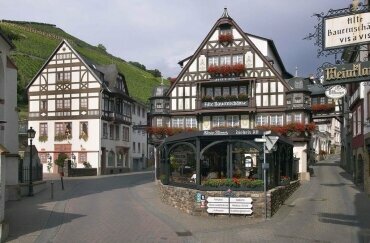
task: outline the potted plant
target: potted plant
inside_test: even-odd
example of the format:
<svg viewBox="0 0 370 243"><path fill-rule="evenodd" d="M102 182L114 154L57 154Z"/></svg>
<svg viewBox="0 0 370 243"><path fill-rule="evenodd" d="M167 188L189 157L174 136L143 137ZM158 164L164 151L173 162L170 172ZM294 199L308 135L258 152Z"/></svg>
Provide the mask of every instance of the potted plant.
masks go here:
<svg viewBox="0 0 370 243"><path fill-rule="evenodd" d="M42 142L46 142L48 140L48 136L45 134L43 134L39 136L39 141Z"/></svg>

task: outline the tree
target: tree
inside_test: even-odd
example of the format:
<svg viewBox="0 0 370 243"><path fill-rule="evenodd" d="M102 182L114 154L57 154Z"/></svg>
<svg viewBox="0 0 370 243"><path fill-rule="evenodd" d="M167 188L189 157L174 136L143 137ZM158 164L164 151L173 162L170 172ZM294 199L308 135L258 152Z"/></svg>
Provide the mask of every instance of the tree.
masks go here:
<svg viewBox="0 0 370 243"><path fill-rule="evenodd" d="M65 153L61 153L57 156L59 157L55 160L55 164L61 167L62 169L64 166L64 162L68 157Z"/></svg>
<svg viewBox="0 0 370 243"><path fill-rule="evenodd" d="M157 69L153 69L155 70L148 70L149 74L150 73L155 77L162 77L162 76L161 72Z"/></svg>
<svg viewBox="0 0 370 243"><path fill-rule="evenodd" d="M106 52L107 49L106 48L103 44L98 44L97 47L105 52Z"/></svg>

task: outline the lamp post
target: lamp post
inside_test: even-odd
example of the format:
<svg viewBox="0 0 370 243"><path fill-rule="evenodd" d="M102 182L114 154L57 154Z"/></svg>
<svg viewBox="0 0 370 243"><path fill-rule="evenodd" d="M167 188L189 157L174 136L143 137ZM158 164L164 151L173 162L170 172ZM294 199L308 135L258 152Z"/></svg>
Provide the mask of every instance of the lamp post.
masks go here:
<svg viewBox="0 0 370 243"><path fill-rule="evenodd" d="M262 166L263 172L264 188L265 206L265 220L267 217L267 173L266 173L268 168L269 168L268 164L266 162L266 143L267 141L265 136L271 134L271 131L264 131L263 134L262 138L257 138L253 141L263 143L263 162Z"/></svg>
<svg viewBox="0 0 370 243"><path fill-rule="evenodd" d="M29 191L28 196L33 196L33 192L32 175L32 141L35 136L36 132L31 126L27 131L28 138L30 139L30 156L29 173Z"/></svg>

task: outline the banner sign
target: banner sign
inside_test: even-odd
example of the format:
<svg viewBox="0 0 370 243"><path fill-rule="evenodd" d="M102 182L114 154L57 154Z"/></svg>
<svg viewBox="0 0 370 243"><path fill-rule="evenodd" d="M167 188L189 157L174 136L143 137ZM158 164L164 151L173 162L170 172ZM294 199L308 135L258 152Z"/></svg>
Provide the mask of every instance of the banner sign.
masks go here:
<svg viewBox="0 0 370 243"><path fill-rule="evenodd" d="M330 67L324 69L324 77L323 86L352 83L359 82L368 81L370 77L370 61L363 62L353 63L349 64L337 65Z"/></svg>
<svg viewBox="0 0 370 243"><path fill-rule="evenodd" d="M370 42L370 12L363 13L355 14L343 16L323 19L324 23L323 34L324 39L323 44L323 50L345 47L345 46L365 44Z"/></svg>

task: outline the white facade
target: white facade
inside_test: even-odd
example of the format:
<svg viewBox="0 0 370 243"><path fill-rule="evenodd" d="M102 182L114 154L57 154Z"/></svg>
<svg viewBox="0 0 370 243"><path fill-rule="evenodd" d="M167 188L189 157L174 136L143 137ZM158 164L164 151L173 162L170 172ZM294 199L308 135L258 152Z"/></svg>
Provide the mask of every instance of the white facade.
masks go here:
<svg viewBox="0 0 370 243"><path fill-rule="evenodd" d="M0 32L0 240L3 241L7 234L3 231L4 227L4 211L5 201L11 199L17 199L16 187L18 186L18 137L13 135L18 134L17 92L17 70L14 64L10 61L9 57L10 51L12 47L11 43L4 39Z"/></svg>
<svg viewBox="0 0 370 243"><path fill-rule="evenodd" d="M132 157L131 161L132 165L130 167L135 170L139 170L147 166L146 162L148 157L147 136L146 130L143 128L139 129L135 129L135 125L143 126L147 125L147 109L146 105L135 101L132 105L132 126L133 124L131 145Z"/></svg>
<svg viewBox="0 0 370 243"><path fill-rule="evenodd" d="M54 162L60 153L65 153L72 161L73 167L82 168L88 164L97 169L98 174L122 172L129 167L130 150L129 135L129 128L131 124L131 100L128 95L124 77L119 73L114 65L102 66L88 65L84 60L71 46L65 39L57 48L28 86L29 106L29 127L33 127L36 132L36 136L33 143L37 149L45 172L56 173L58 168Z"/></svg>

